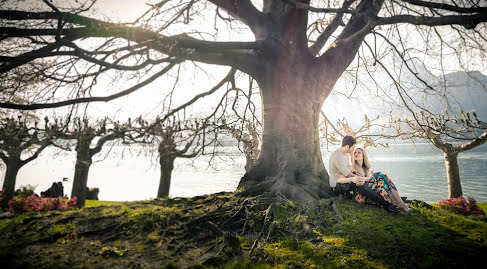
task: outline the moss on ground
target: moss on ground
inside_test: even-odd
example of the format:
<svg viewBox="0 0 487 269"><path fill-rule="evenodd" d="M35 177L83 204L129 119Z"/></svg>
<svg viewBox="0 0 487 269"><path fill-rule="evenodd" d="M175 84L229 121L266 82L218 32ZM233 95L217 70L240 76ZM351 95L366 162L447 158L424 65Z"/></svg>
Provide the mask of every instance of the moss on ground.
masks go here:
<svg viewBox="0 0 487 269"><path fill-rule="evenodd" d="M95 207L105 205L119 205L124 203L125 202L112 201L108 201L90 200L86 200L85 203L85 207Z"/></svg>
<svg viewBox="0 0 487 269"><path fill-rule="evenodd" d="M486 215L487 213L487 203L477 203L478 206L483 210Z"/></svg>
<svg viewBox="0 0 487 269"><path fill-rule="evenodd" d="M93 268L307 268L441 268L474 267L487 261L487 219L483 217L464 217L433 208L429 209L418 204L410 214L391 214L377 207L336 199L323 200L312 207L303 208L289 201L280 201L276 203L238 197L228 192L184 199L161 199L137 202L93 203L86 201L91 207L65 212L51 212L20 214L0 219L0 268L51 268L56 267Z"/></svg>

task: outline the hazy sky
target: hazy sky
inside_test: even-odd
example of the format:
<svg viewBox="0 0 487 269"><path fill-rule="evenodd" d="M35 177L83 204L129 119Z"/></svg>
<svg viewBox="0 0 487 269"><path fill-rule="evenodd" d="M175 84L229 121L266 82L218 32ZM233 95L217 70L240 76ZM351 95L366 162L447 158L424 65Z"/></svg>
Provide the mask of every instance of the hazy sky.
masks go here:
<svg viewBox="0 0 487 269"><path fill-rule="evenodd" d="M172 76L160 78L149 85L128 96L106 103L95 103L90 105L90 113L94 115L118 115L121 119L126 117L146 113L160 109L164 96L171 89L175 75L173 71ZM228 67L219 67L200 64L196 67L190 63L183 65L179 86L174 95L174 105L187 101L196 94L208 90L226 74ZM352 122L361 122L364 113L370 113L374 105L369 98L361 101L351 100L337 93L350 93L352 86L344 77L336 84L333 94L326 100L324 108L331 118L335 119L345 115ZM131 22L150 7L146 4L160 2L155 0L99 0L86 15L116 22ZM99 81L95 91L98 95L107 95L107 87L118 91L129 87L135 82L128 80L110 84L110 76ZM244 33L236 35L229 31L219 30L218 37L222 40L252 40L253 36ZM33 2L39 9L50 10L41 0L29 1L7 1L2 3L10 3L10 5L25 8L30 7ZM212 23L214 17L210 17L206 23L196 22L188 26L210 33L215 33ZM198 109L210 107L218 97L208 97L201 101ZM73 0L58 0L53 3L66 6L75 3ZM357 96L364 96L365 90L360 85L354 93ZM414 43L414 33L406 37ZM200 67L210 71L206 74L199 71ZM448 57L445 57L444 64L449 62ZM481 69L485 75L487 72ZM410 31L409 27L404 30ZM479 63L485 62L480 59Z"/></svg>

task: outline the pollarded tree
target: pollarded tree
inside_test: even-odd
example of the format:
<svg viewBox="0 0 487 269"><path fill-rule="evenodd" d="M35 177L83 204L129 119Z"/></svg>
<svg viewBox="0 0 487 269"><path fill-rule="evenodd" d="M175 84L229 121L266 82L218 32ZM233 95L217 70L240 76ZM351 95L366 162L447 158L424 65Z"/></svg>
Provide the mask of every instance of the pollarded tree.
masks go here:
<svg viewBox="0 0 487 269"><path fill-rule="evenodd" d="M105 120L94 122L89 122L87 118L81 119L76 117L68 127L55 135L57 139L70 140L74 140L76 144L75 148L76 154L76 160L71 197L77 197L76 207L84 207L86 198L86 192L89 170L93 162L92 157L101 151L104 145L108 142L117 139L123 139L130 125L125 124L119 125L116 121L110 128ZM94 147L92 147L92 143L97 137L98 139Z"/></svg>
<svg viewBox="0 0 487 269"><path fill-rule="evenodd" d="M72 3L66 7L56 6L48 0L44 0L46 9L26 11L28 7L4 4L0 12L2 41L0 73L5 77L16 72L22 72L22 68L31 63L26 73L50 79L52 83L47 91L70 85L75 87L63 101L42 100L26 105L11 103L6 97L0 106L19 109L38 109L94 101L107 101L132 92L148 84L181 62L192 61L233 67L251 76L259 85L262 102L263 141L258 162L241 180L240 186L249 186L243 194L258 195L263 193L280 194L295 200L310 201L331 195L320 151L319 136L319 115L323 104L337 81L361 52L362 43L383 38L387 42L375 43L372 50L383 50L393 43L416 35L425 43L411 42L405 45L417 48L428 43L433 41L459 49L454 53L461 53L465 48L472 53L484 53L487 15L485 3L476 1L448 2L405 0L318 1L302 0L265 0L261 2L247 0L161 1L153 5L133 23L120 24L97 19L95 14L89 14L89 5L74 9ZM91 89L100 74L110 70L147 74L148 78L123 91L103 97L90 96ZM197 31L206 25L213 25L217 28L226 28L240 38L225 42L218 34L208 39L205 30ZM458 42L449 44L438 31L449 31L450 27ZM36 68L35 62L44 59L53 64L49 69ZM86 38L102 39L97 46L83 42ZM79 72L76 63L85 63L87 72ZM214 24L201 22L206 17L216 18ZM240 35L243 25L253 34L253 38L246 32ZM216 16L207 16L213 11Z"/></svg>
<svg viewBox="0 0 487 269"><path fill-rule="evenodd" d="M149 123L139 117L134 124L134 135L131 136L132 141L145 143L156 144L160 167L160 180L157 194L157 198L163 198L169 195L171 184L172 174L174 167L174 163L177 158L195 158L204 154L216 154L214 147L217 141L219 129L213 122L210 124L208 119L198 120L178 120L174 117L158 118L151 123ZM205 148L211 148L205 152Z"/></svg>
<svg viewBox="0 0 487 269"><path fill-rule="evenodd" d="M389 123L383 122L379 115L372 119L367 116L367 114L364 114L364 121L360 127L358 127L354 130L349 124L347 118L344 117L337 120L335 124L330 121L326 115L322 112L321 114L323 118L320 124L320 129L323 139L326 141L327 149L329 144L336 145L341 145L342 138L348 135L353 137L357 140L357 144L363 144L364 149L369 146L378 147L376 146L388 147L389 145L386 139L391 139L400 138L400 135L391 133L392 127ZM389 134L385 132L389 130Z"/></svg>
<svg viewBox="0 0 487 269"><path fill-rule="evenodd" d="M15 185L18 172L23 166L37 158L44 149L52 143L53 136L57 129L56 125L49 124L48 117L45 118L44 126L40 126L37 122L30 118L19 115L18 119L10 118L2 118L0 122L0 159L6 164L6 170L3 184L3 188L5 197L2 201L2 207L6 207L9 200L13 198L15 191Z"/></svg>
<svg viewBox="0 0 487 269"><path fill-rule="evenodd" d="M260 152L259 148L260 136L255 122L248 120L241 124L238 123L230 124L225 123L220 127L228 132L229 132L232 137L243 144L243 152L246 158L245 169L246 172L250 171L251 169L256 163L258 159Z"/></svg>
<svg viewBox="0 0 487 269"><path fill-rule="evenodd" d="M398 135L405 139L418 138L428 139L436 147L444 153L448 187L449 198L457 198L463 196L461 184L460 171L457 158L460 153L473 149L483 144L487 141L487 124L479 119L475 112L462 112L455 115L447 112L440 114L432 115L422 110L419 112L415 112L412 117L402 118L398 117L393 121Z"/></svg>
<svg viewBox="0 0 487 269"><path fill-rule="evenodd" d="M390 82L389 87L395 90L388 92L381 92L381 101L380 106L390 107L389 116L389 122L383 124L391 131L387 137L398 138L415 142L415 140L429 141L444 154L449 197L462 197L462 191L459 166L457 158L460 153L473 149L485 143L487 139L487 125L484 120L485 112L480 119L475 112L464 112L461 108L468 109L481 108L484 104L486 84L485 76L478 72L467 72L463 71L449 72L447 63L440 62L438 69L439 75L435 76L430 70L434 70L427 61L415 58L413 49L399 49L405 47L404 42L399 42L398 45L390 44L395 59L392 64L381 58L385 56L373 52L370 46L368 47L376 64L386 75ZM443 47L439 52L444 53L449 50ZM380 83L376 83L377 88L385 87ZM389 101L393 104L391 108Z"/></svg>

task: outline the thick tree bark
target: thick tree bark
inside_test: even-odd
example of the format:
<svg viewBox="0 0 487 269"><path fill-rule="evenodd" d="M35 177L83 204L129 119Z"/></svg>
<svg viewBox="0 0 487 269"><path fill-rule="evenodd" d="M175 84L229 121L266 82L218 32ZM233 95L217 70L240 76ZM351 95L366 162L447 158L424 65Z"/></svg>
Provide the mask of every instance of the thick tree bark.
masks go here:
<svg viewBox="0 0 487 269"><path fill-rule="evenodd" d="M448 189L449 193L449 198L457 198L462 196L462 190L460 178L459 168L457 159L458 155L458 153L454 152L444 152L446 172L447 172Z"/></svg>
<svg viewBox="0 0 487 269"><path fill-rule="evenodd" d="M76 148L77 154L77 158L75 168L71 198L77 197L77 201L76 206L80 208L84 207L86 198L86 192L88 176L90 167L92 163L92 157L90 154L90 149L89 144L87 145L82 144L78 144Z"/></svg>
<svg viewBox="0 0 487 269"><path fill-rule="evenodd" d="M173 171L175 158L171 157L165 157L161 156L160 159L160 167L161 173L160 178L160 182L158 190L157 198L163 198L168 196L170 188L172 171Z"/></svg>
<svg viewBox="0 0 487 269"><path fill-rule="evenodd" d="M324 102L338 79L354 58L366 34L370 32L370 27L365 27L379 11L382 4L381 0L372 2L362 0L357 9L357 14L353 15L349 22L334 44L327 49L320 57L316 58L310 52L307 46L306 27L308 18L306 10L296 9L284 2L272 1L270 5L264 5L264 12L270 12L273 24L267 25L268 35L265 48L261 53L264 60L258 72L251 73L260 86L263 105L263 141L258 162L242 179L239 186L244 188L243 195L257 195L267 193L284 196L288 199L306 203L333 196L328 180L328 176L324 167L320 149L318 124L320 111ZM311 1L303 1L305 5Z"/></svg>
<svg viewBox="0 0 487 269"><path fill-rule="evenodd" d="M325 170L320 149L318 124L320 111L324 100L322 90L327 87L312 71L312 63L300 60L292 63L277 64L271 75L258 82L262 88L263 114L263 141L259 158L256 165L244 175L238 187L246 187L245 192L252 195L261 194L265 192L269 192L274 195L282 195L289 199L304 202L310 202L317 199L329 197L332 195L329 187L328 176ZM334 84L333 80L328 86Z"/></svg>
<svg viewBox="0 0 487 269"><path fill-rule="evenodd" d="M8 201L12 199L14 197L15 191L16 178L19 170L21 167L21 165L19 161L14 159L14 157L10 157L8 161L6 167L6 172L3 185L4 195L1 206L5 208L8 207Z"/></svg>

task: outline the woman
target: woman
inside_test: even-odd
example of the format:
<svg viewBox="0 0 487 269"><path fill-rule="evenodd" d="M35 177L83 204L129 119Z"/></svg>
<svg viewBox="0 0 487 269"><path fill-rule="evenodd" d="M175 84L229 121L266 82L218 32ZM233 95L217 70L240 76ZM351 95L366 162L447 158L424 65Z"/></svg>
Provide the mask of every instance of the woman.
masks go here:
<svg viewBox="0 0 487 269"><path fill-rule="evenodd" d="M397 206L401 209L406 212L410 212L411 210L403 201L399 195L397 189L394 184L389 177L385 174L378 172L372 172L370 163L367 156L366 152L361 147L356 148L352 157L352 169L353 173L359 176L365 177L369 178L368 187L380 194L384 199L393 204ZM365 198L357 193L356 196L356 200L361 203L365 203Z"/></svg>

